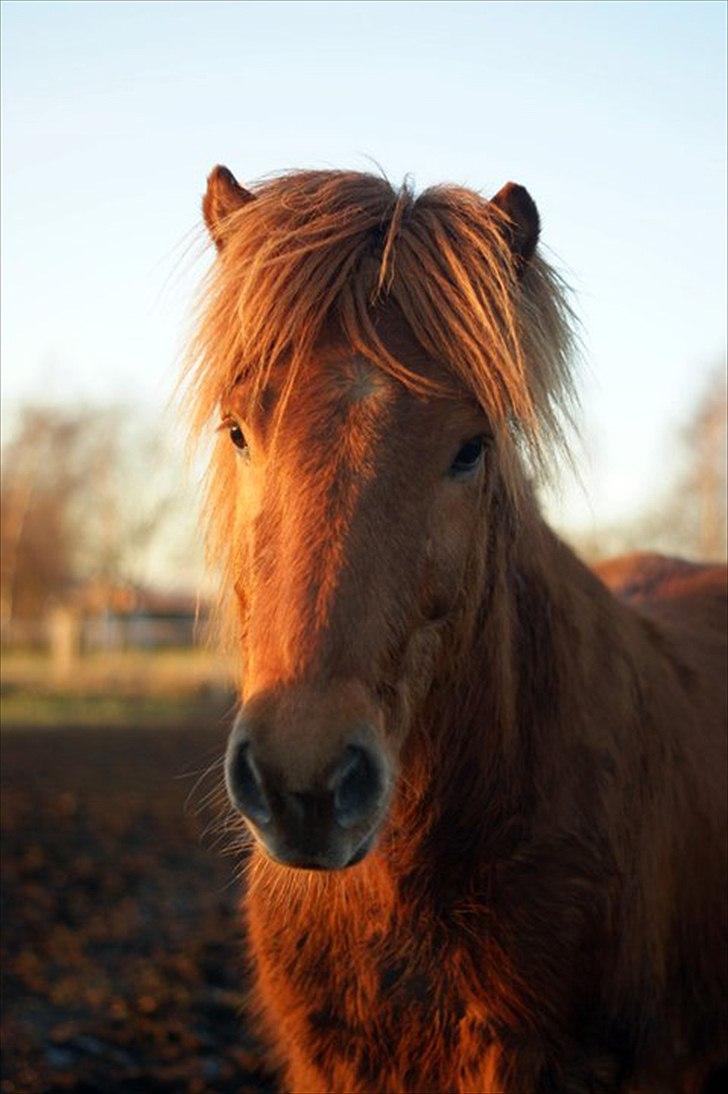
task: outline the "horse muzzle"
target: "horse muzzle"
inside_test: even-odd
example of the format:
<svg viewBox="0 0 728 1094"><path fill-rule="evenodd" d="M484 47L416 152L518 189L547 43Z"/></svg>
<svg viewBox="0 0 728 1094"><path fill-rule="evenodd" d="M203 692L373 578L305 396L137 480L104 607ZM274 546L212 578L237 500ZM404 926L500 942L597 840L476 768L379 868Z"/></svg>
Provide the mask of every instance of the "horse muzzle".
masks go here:
<svg viewBox="0 0 728 1094"><path fill-rule="evenodd" d="M267 854L280 864L295 868L319 870L342 869L360 862L371 848L388 809L392 785L391 766L371 725L360 721L347 732L335 733L325 746L302 727L296 736L275 733L269 721L263 722L258 711L246 708L240 713L229 739L225 764L227 792L235 808L242 814Z"/></svg>

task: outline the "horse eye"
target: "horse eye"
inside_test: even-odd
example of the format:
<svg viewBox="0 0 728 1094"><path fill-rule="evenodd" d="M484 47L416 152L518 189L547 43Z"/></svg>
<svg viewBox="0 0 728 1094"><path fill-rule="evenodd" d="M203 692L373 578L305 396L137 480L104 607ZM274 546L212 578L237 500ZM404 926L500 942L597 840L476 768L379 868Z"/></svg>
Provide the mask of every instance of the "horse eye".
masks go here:
<svg viewBox="0 0 728 1094"><path fill-rule="evenodd" d="M233 443L238 449L243 450L247 449L247 442L242 430L237 423L231 423L228 429L229 435Z"/></svg>
<svg viewBox="0 0 728 1094"><path fill-rule="evenodd" d="M485 447L485 438L482 436L478 436L465 443L458 451L450 467L450 474L454 476L462 475L474 469L478 464L482 458Z"/></svg>

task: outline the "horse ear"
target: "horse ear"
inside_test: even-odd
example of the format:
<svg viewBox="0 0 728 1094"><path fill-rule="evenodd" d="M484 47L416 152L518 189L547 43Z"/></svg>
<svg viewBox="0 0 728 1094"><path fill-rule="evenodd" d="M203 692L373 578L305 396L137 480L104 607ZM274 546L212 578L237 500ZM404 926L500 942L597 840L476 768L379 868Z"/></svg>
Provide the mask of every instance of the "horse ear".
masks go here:
<svg viewBox="0 0 728 1094"><path fill-rule="evenodd" d="M520 272L533 255L539 238L540 228L540 220L537 208L529 193L524 187L509 181L491 200L508 219L507 233L513 254Z"/></svg>
<svg viewBox="0 0 728 1094"><path fill-rule="evenodd" d="M225 225L228 218L241 207L254 199L254 195L240 186L234 176L226 167L217 165L208 176L207 188L202 204L203 215L210 234L218 249L221 250L224 244Z"/></svg>

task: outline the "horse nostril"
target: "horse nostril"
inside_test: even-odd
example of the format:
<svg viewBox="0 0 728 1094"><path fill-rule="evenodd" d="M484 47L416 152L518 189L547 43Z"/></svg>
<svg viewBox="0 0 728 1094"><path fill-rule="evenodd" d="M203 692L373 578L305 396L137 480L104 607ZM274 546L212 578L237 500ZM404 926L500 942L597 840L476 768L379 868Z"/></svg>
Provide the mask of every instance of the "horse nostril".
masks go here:
<svg viewBox="0 0 728 1094"><path fill-rule="evenodd" d="M383 787L380 769L374 757L362 748L357 746L350 746L331 779L330 785L334 793L334 808L337 821L344 828L352 827L367 816L374 808L381 796Z"/></svg>
<svg viewBox="0 0 728 1094"><path fill-rule="evenodd" d="M229 793L234 805L245 815L259 825L265 825L270 822L272 814L255 764L249 752L249 745L245 742L236 746L229 754L226 765L226 779Z"/></svg>

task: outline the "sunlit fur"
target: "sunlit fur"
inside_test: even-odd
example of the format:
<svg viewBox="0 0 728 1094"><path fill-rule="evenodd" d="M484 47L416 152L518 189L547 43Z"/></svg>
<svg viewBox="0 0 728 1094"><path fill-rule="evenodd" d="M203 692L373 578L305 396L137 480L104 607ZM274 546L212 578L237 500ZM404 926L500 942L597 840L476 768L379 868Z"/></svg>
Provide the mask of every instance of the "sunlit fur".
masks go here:
<svg viewBox="0 0 728 1094"><path fill-rule="evenodd" d="M200 430L216 417L223 393L245 374L261 392L277 364L284 360L289 386L327 327L340 327L351 346L385 372L419 389L434 386L393 356L377 334L375 302L385 298L397 304L418 342L486 406L503 443L503 462L510 463L515 447L540 471L549 452L563 441L563 425L571 409L572 387L569 367L573 341L569 307L558 275L538 256L534 256L520 282L516 279L504 230L507 222L500 210L471 191L457 187L434 187L415 198L405 186L397 194L384 178L350 172L309 171L287 174L252 189L255 199L232 213L226 226L226 241L202 294L200 322L188 354L187 374L193 396L193 428ZM234 459L223 437L214 460L207 508L210 558L214 566L231 564L235 515ZM515 498L522 487L521 468L509 470L508 483Z"/></svg>
<svg viewBox="0 0 728 1094"><path fill-rule="evenodd" d="M499 209L472 192L444 186L414 197L379 178L349 173L305 172L268 181L225 220L223 245L205 291L189 369L197 430L214 420L241 384L259 407L277 383L275 412L267 416L269 467L289 467L267 492L276 502L256 523L273 551L263 597L260 560L252 559L240 465L225 433L216 440L207 510L211 559L219 567L249 671L272 687L346 710L346 691L325 690L342 655L377 697L398 769L397 793L375 849L353 869L320 874L279 868L256 849L250 861L245 907L254 977L253 1006L285 1091L485 1091L698 1091L711 1068L725 1063L725 747L725 573L639 556L604 572L616 595L553 535L539 515L531 476L561 438L561 418L569 413L569 313L558 279L537 253L521 271L510 255L506 220ZM428 621L430 590L387 543L395 515L423 487L396 478L391 466L408 455L407 421L437 437L471 399L494 432L480 483L439 518L435 549L457 569L445 613ZM338 359L349 380L363 358L381 378L381 391L339 422L351 466L361 442L363 476L381 484L382 512L369 511L368 533L345 563L373 580L368 602L339 580L362 482L341 472L341 451L328 443ZM311 714L317 740L297 743L290 723L291 763L309 763L326 730ZM365 457L374 441L390 444L388 472ZM417 544L417 508L402 529ZM422 481L436 482L423 445Z"/></svg>

